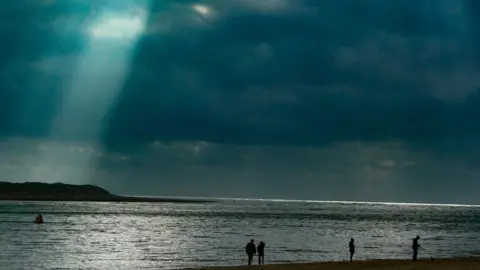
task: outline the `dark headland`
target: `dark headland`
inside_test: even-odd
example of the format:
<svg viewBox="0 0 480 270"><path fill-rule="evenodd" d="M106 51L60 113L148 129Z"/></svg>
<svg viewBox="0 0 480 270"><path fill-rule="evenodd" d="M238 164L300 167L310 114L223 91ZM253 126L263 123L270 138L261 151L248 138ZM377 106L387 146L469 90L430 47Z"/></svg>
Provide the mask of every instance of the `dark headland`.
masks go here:
<svg viewBox="0 0 480 270"><path fill-rule="evenodd" d="M109 202L165 202L188 203L203 203L214 202L214 200L203 199L177 198L145 197L125 196L115 195L100 187L92 185L75 185L59 183L55 183L51 184L35 182L16 183L4 182L0 182L0 201L58 201L86 201Z"/></svg>

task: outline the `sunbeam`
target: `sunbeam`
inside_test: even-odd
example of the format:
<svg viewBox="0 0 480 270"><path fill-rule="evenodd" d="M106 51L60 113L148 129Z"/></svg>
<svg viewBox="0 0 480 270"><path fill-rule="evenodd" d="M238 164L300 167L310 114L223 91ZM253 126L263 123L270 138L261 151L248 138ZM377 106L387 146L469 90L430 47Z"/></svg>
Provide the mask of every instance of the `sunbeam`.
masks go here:
<svg viewBox="0 0 480 270"><path fill-rule="evenodd" d="M60 181L74 183L88 183L89 175L95 172L96 159L101 155L99 138L104 124L103 120L110 110L125 82L127 76L131 69L131 61L133 57L138 39L143 33L148 13L148 5L139 6L130 0L125 1L127 8L118 9L118 2L112 1L103 6L88 28L88 47L79 58L75 71L68 83L64 86L65 94L61 109L56 116L50 133L52 139L67 136L75 138L88 138L90 143L87 151L78 152L74 151L62 151L62 160L77 169L63 172L59 171L46 179L40 179L46 182ZM42 163L51 159L58 159L59 152L52 153L50 147L41 151L41 156L37 166L33 168L32 173L38 175L38 171L42 171ZM85 105L89 105L89 110L85 110Z"/></svg>
<svg viewBox="0 0 480 270"><path fill-rule="evenodd" d="M124 39L129 39L136 38L143 30L144 23L142 19L138 16L122 17L118 17L114 15L109 18L105 18L94 26L90 31L91 35L95 38Z"/></svg>
<svg viewBox="0 0 480 270"><path fill-rule="evenodd" d="M209 15L210 14L210 10L207 6L199 4L194 4L196 5L193 5L194 10L195 10L201 14L205 16Z"/></svg>

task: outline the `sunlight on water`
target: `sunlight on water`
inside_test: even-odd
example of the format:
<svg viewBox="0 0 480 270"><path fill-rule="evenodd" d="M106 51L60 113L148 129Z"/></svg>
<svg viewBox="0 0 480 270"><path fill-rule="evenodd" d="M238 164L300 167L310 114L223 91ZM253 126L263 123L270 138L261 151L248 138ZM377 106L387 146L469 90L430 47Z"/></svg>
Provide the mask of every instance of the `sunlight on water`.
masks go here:
<svg viewBox="0 0 480 270"><path fill-rule="evenodd" d="M372 205L381 205L404 206L424 206L453 207L461 207L476 208L480 208L480 205L456 204L443 204L421 203L414 203L392 202L379 202L357 201L335 201L313 200L304 200L282 199L269 199L247 198L235 198L213 197L192 197L170 196L146 196L134 195L122 194L122 195L135 198L147 198L170 199L199 200L200 201L227 201L262 202L274 202L297 203L312 203L335 204L349 204Z"/></svg>
<svg viewBox="0 0 480 270"><path fill-rule="evenodd" d="M461 207L465 207L480 208L480 205L455 204L443 204L421 203L413 203L391 202L379 202L357 201L334 201L312 200L302 200L280 199L267 199L245 198L214 198L217 200L222 200L247 201L270 202L281 202L304 203L314 203L349 204L383 205L414 206L428 206Z"/></svg>
<svg viewBox="0 0 480 270"><path fill-rule="evenodd" d="M250 201L236 202L231 201L206 204L55 202L0 202L0 268L7 269L168 269L210 266L245 265L244 246L250 238L267 242L266 263L344 260L349 256L346 247L350 237L355 237L357 245L357 259L405 259L411 256L411 237L421 235L421 257L451 257L476 255L480 250L478 235L480 231L480 213L478 208L426 207L421 206L321 203L254 202ZM34 216L39 212L44 215L46 223L39 226L32 223Z"/></svg>

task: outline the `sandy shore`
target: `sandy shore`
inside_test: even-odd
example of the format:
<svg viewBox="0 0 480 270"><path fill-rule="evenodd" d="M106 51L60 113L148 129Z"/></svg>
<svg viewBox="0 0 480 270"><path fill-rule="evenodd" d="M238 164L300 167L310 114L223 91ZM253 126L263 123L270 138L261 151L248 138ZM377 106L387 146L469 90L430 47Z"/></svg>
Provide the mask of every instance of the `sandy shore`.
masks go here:
<svg viewBox="0 0 480 270"><path fill-rule="evenodd" d="M361 269L376 270L445 270L473 270L480 269L480 259L468 258L463 259L447 259L431 261L429 260L422 260L414 263L406 260L386 260L364 261L359 261L351 263L345 262L326 262L314 263L292 264L285 264L258 266L221 267L217 267L197 269L198 270L221 270L252 269L275 270L357 270Z"/></svg>

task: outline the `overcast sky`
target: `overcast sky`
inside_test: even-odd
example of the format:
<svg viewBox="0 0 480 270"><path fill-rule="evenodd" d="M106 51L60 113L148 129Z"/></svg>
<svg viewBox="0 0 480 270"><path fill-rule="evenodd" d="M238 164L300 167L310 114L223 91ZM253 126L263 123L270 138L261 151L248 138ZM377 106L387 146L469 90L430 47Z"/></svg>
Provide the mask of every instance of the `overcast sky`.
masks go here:
<svg viewBox="0 0 480 270"><path fill-rule="evenodd" d="M209 1L85 0L0 1L0 33L4 36L0 45L0 174L2 181L35 181L97 184L115 193L142 195L238 197L337 200L388 201L480 204L480 124L480 61L480 2L439 0L215 0Z"/></svg>

